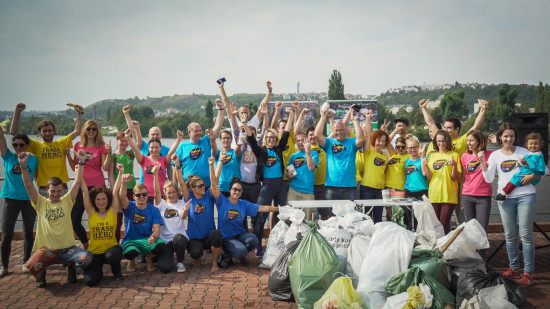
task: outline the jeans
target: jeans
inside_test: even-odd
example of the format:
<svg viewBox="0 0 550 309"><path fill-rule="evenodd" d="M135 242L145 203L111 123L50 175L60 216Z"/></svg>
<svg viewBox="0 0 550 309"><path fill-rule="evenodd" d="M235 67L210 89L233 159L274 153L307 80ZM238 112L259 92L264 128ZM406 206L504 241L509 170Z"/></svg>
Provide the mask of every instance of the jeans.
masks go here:
<svg viewBox="0 0 550 309"><path fill-rule="evenodd" d="M40 282L42 278L45 274L45 270L47 266L55 264L74 264L75 269L85 269L92 261L93 256L90 251L74 246L62 249L54 250L43 247L39 248L30 258L27 263L27 268L30 274L35 277L36 282Z"/></svg>
<svg viewBox="0 0 550 309"><path fill-rule="evenodd" d="M166 244L166 248L164 250L158 258L158 262L160 269L162 273L168 273L172 268L174 264L174 251L176 254L176 259L178 263L183 263L185 253L188 243L188 238L182 234L176 234L171 241Z"/></svg>
<svg viewBox="0 0 550 309"><path fill-rule="evenodd" d="M249 252L253 250L258 244L258 238L253 234L249 232L243 232L233 237L230 237L223 239L223 243L222 248L229 253L232 257L240 259L240 260L245 259Z"/></svg>
<svg viewBox="0 0 550 309"><path fill-rule="evenodd" d="M491 206L491 196L480 196L462 195L462 204L464 208L464 212L466 220L476 219L482 226L487 233L489 221Z"/></svg>
<svg viewBox="0 0 550 309"><path fill-rule="evenodd" d="M326 198L326 187L323 185L314 185L314 194L315 200L325 200ZM317 208L317 213L318 211L319 216L326 218L330 217L332 213L330 208Z"/></svg>
<svg viewBox="0 0 550 309"><path fill-rule="evenodd" d="M273 206L285 206L287 202L287 195L286 186L284 181L282 177L278 178L265 178L259 194L258 203L260 205L271 205L273 200ZM264 227L269 213L265 213L257 213L257 215L253 221L254 233L261 245L261 240L263 237ZM274 221L277 221L275 216L279 213L274 213ZM274 225L276 222L273 222Z"/></svg>
<svg viewBox="0 0 550 309"><path fill-rule="evenodd" d="M82 218L84 211L84 206L83 195L81 190L79 190L72 209L71 214L71 218L74 232L83 244L88 243L87 233L82 223ZM93 187L88 187L89 192Z"/></svg>
<svg viewBox="0 0 550 309"><path fill-rule="evenodd" d="M117 275L122 276L121 270L122 248L118 245L111 248L103 254L93 254L93 258L90 265L84 269L84 282L89 286L95 286L102 279L103 275L103 264L110 264L113 275Z"/></svg>
<svg viewBox="0 0 550 309"><path fill-rule="evenodd" d="M11 243L13 239L14 229L19 213L21 212L23 221L24 247L23 262L25 263L30 258L34 241L33 229L36 218L36 213L29 200L18 200L5 198L5 205L3 210L2 229L2 237L1 250L2 266L8 269L9 263L9 259L11 252Z"/></svg>
<svg viewBox="0 0 550 309"><path fill-rule="evenodd" d="M356 187L340 187L326 186L326 200L356 200ZM333 216L332 207L328 208L320 208L319 211L321 215L325 215L328 213L329 216Z"/></svg>
<svg viewBox="0 0 550 309"><path fill-rule="evenodd" d="M508 198L504 201L499 201L498 205L505 233L506 243L506 247L509 259L510 267L517 271L520 269L518 236L518 227L516 221L516 216L519 223L519 234L523 248L524 268L524 273L529 273L531 276L534 272L535 248L533 233L533 225L537 204L536 193L516 198Z"/></svg>
<svg viewBox="0 0 550 309"><path fill-rule="evenodd" d="M213 247L216 248L221 248L222 244L222 236L221 231L217 230L213 230L207 237L200 239L189 239L187 250L192 259L198 259L202 257L204 253L204 249Z"/></svg>
<svg viewBox="0 0 550 309"><path fill-rule="evenodd" d="M241 199L248 201L252 203L258 203L258 199L260 194L261 186L262 185L258 182L256 183L252 183L242 182L242 186L243 192L242 191ZM248 220L245 218L243 221L243 225L246 231L247 229L248 231ZM256 218L252 218L252 224L254 224Z"/></svg>
<svg viewBox="0 0 550 309"><path fill-rule="evenodd" d="M382 199L382 189L378 189L366 186L361 185L360 188L360 198L363 199ZM370 213L372 208L372 213L371 217L373 218L374 223L377 223L382 221L383 208L381 207L365 207L365 213Z"/></svg>

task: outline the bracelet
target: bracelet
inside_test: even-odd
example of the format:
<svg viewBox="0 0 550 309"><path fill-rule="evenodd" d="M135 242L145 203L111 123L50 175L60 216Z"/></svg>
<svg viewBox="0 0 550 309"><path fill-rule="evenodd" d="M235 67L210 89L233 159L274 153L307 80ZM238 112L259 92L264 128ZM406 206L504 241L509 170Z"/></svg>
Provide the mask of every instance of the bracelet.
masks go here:
<svg viewBox="0 0 550 309"><path fill-rule="evenodd" d="M176 170L181 170L182 168L181 164L180 166L175 166Z"/></svg>
<svg viewBox="0 0 550 309"><path fill-rule="evenodd" d="M85 113L83 112L78 112L78 114L83 115Z"/></svg>
<svg viewBox="0 0 550 309"><path fill-rule="evenodd" d="M217 110L224 110L224 108L217 108Z"/></svg>
<svg viewBox="0 0 550 309"><path fill-rule="evenodd" d="M82 166L86 165L86 162L79 162L79 165Z"/></svg>

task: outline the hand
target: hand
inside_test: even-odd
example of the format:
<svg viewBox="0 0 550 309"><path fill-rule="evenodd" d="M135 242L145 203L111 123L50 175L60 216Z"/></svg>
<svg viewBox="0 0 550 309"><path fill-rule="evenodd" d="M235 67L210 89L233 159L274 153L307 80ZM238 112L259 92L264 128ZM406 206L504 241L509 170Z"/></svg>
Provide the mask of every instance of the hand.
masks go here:
<svg viewBox="0 0 550 309"><path fill-rule="evenodd" d="M137 130L141 129L140 128L139 122L137 120L133 120L131 123L132 126Z"/></svg>
<svg viewBox="0 0 550 309"><path fill-rule="evenodd" d="M311 150L311 145L307 139L304 143L304 149L306 153L310 152Z"/></svg>
<svg viewBox="0 0 550 309"><path fill-rule="evenodd" d="M122 177L122 182L125 184L129 183L132 180L133 176L132 174L124 174Z"/></svg>
<svg viewBox="0 0 550 309"><path fill-rule="evenodd" d="M20 167L25 169L26 167L27 169L27 162L30 153L25 152L21 152L18 156L18 158L20 163Z"/></svg>
<svg viewBox="0 0 550 309"><path fill-rule="evenodd" d="M17 105L16 103L15 110L16 114L18 111L19 113L26 109L26 105L23 103L18 103Z"/></svg>
<svg viewBox="0 0 550 309"><path fill-rule="evenodd" d="M421 163L422 165L426 165L426 166L428 165L428 161L426 157L422 156L420 157L421 159Z"/></svg>
<svg viewBox="0 0 550 309"><path fill-rule="evenodd" d="M156 163L157 164L154 164L151 170L151 173L154 175L158 175L160 168L160 164Z"/></svg>
<svg viewBox="0 0 550 309"><path fill-rule="evenodd" d="M388 127L391 122L392 121L388 122L386 121L388 120L384 119L384 123L382 125L380 129L383 131L386 131L384 132L389 133L388 131Z"/></svg>
<svg viewBox="0 0 550 309"><path fill-rule="evenodd" d="M84 110L84 108L80 105L74 105L73 107L76 112L78 113L82 113Z"/></svg>
<svg viewBox="0 0 550 309"><path fill-rule="evenodd" d="M451 158L451 159L447 161L447 165L454 167L456 167L457 163L454 159L455 158Z"/></svg>
<svg viewBox="0 0 550 309"><path fill-rule="evenodd" d="M536 180L536 175L532 174L528 174L530 175L519 175L524 177L523 178L520 182L520 184L525 185L523 186L530 184L535 178Z"/></svg>
<svg viewBox="0 0 550 309"><path fill-rule="evenodd" d="M423 158L424 157L424 153L425 145L420 145L419 148L419 156Z"/></svg>
<svg viewBox="0 0 550 309"><path fill-rule="evenodd" d="M227 153L228 152L224 149L222 149L220 153L220 161L221 161L226 157Z"/></svg>
<svg viewBox="0 0 550 309"><path fill-rule="evenodd" d="M151 235L148 240L148 244L151 245L153 245L155 241L155 236L153 235Z"/></svg>
<svg viewBox="0 0 550 309"><path fill-rule="evenodd" d="M212 142L213 141L214 141L216 137L216 136L213 130L209 128L209 129L206 130L206 134Z"/></svg>
<svg viewBox="0 0 550 309"><path fill-rule="evenodd" d="M130 105L126 105L122 108L123 114L129 114L130 110L131 110L131 106Z"/></svg>
<svg viewBox="0 0 550 309"><path fill-rule="evenodd" d="M215 163L215 157L211 156L211 158L210 156L208 160L209 164L210 165L214 165Z"/></svg>
<svg viewBox="0 0 550 309"><path fill-rule="evenodd" d="M131 138L132 134L131 130L129 129L128 128L125 132L125 136L127 139Z"/></svg>
<svg viewBox="0 0 550 309"><path fill-rule="evenodd" d="M270 81L267 81L266 84L267 87L269 92L272 92L272 86Z"/></svg>
<svg viewBox="0 0 550 309"><path fill-rule="evenodd" d="M370 123L372 118L373 113L372 110L368 109L370 110L367 110L365 115L366 117L366 121L367 119Z"/></svg>
<svg viewBox="0 0 550 309"><path fill-rule="evenodd" d="M174 165L179 165L179 156L177 154L173 154L171 158L172 162L174 162Z"/></svg>
<svg viewBox="0 0 550 309"><path fill-rule="evenodd" d="M479 107L481 109L485 110L487 108L488 104L488 102L487 101L482 99L478 99Z"/></svg>
<svg viewBox="0 0 550 309"><path fill-rule="evenodd" d="M65 153L65 156L70 157L71 151L70 153L71 148L70 148L69 144L67 144L67 148L66 146L64 153Z"/></svg>
<svg viewBox="0 0 550 309"><path fill-rule="evenodd" d="M480 161L484 161L485 157L485 151L481 151L477 153L477 155L480 160Z"/></svg>
<svg viewBox="0 0 550 309"><path fill-rule="evenodd" d="M529 166L527 165L529 165L527 161L526 162L525 158L523 158L520 160L521 164Z"/></svg>
<svg viewBox="0 0 550 309"><path fill-rule="evenodd" d="M268 114L268 110L267 103L263 103L263 101L260 105L259 110L258 108L259 113L263 115L267 115Z"/></svg>
<svg viewBox="0 0 550 309"><path fill-rule="evenodd" d="M294 174L287 170L286 173L286 175L288 179L292 179L294 178Z"/></svg>
<svg viewBox="0 0 550 309"><path fill-rule="evenodd" d="M124 165L121 163L117 163L116 167L119 172L119 173L123 173L124 171Z"/></svg>
<svg viewBox="0 0 550 309"><path fill-rule="evenodd" d="M494 144L497 144L498 142L497 138L495 134L490 134L488 137L488 141Z"/></svg>
<svg viewBox="0 0 550 309"><path fill-rule="evenodd" d="M302 109L301 114L303 115L307 115L310 111L311 110L307 108L303 108L305 109Z"/></svg>
<svg viewBox="0 0 550 309"><path fill-rule="evenodd" d="M331 109L329 109L325 112L325 116L328 118L333 118L333 113Z"/></svg>
<svg viewBox="0 0 550 309"><path fill-rule="evenodd" d="M285 110L285 112L289 114L293 113L293 109L289 107L286 107Z"/></svg>
<svg viewBox="0 0 550 309"><path fill-rule="evenodd" d="M299 104L298 101L293 101L291 104L292 108L297 109L295 108L299 108Z"/></svg>
<svg viewBox="0 0 550 309"><path fill-rule="evenodd" d="M219 83L219 88L223 89L224 87L224 81L223 83L222 78L220 78L216 81Z"/></svg>
<svg viewBox="0 0 550 309"><path fill-rule="evenodd" d="M283 106L283 103L280 101L279 101L275 104L276 110L280 112Z"/></svg>
<svg viewBox="0 0 550 309"><path fill-rule="evenodd" d="M191 199L189 199L184 206L184 211L188 211L190 209L191 203Z"/></svg>
<svg viewBox="0 0 550 309"><path fill-rule="evenodd" d="M224 107L224 105L221 99L217 99L216 98L215 103L218 109L223 109Z"/></svg>
<svg viewBox="0 0 550 309"><path fill-rule="evenodd" d="M78 160L80 163L84 163L86 160L87 156L86 152L82 149L79 149L76 155Z"/></svg>
<svg viewBox="0 0 550 309"><path fill-rule="evenodd" d="M105 148L110 155L112 153L112 149L111 142L109 139L108 143L105 144Z"/></svg>
<svg viewBox="0 0 550 309"><path fill-rule="evenodd" d="M177 133L177 140L182 140L184 137L184 135L182 131L178 130Z"/></svg>
<svg viewBox="0 0 550 309"><path fill-rule="evenodd" d="M420 108L423 109L421 108L426 108L428 103L431 100L427 99L422 99L424 100L419 101L419 103L418 103Z"/></svg>

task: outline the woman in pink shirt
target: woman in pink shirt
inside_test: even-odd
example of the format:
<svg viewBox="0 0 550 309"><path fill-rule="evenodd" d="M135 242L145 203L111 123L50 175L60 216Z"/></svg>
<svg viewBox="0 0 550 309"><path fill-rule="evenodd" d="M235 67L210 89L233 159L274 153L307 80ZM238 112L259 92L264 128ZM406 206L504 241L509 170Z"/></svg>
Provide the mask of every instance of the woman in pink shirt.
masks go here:
<svg viewBox="0 0 550 309"><path fill-rule="evenodd" d="M462 204L467 222L468 221L475 218L483 227L487 233L491 206L492 184L486 182L483 176L478 152L485 151L485 163L486 165L492 151L486 151L486 140L481 130L472 130L467 133L467 143L468 151L462 155L461 162L463 173L462 200Z"/></svg>

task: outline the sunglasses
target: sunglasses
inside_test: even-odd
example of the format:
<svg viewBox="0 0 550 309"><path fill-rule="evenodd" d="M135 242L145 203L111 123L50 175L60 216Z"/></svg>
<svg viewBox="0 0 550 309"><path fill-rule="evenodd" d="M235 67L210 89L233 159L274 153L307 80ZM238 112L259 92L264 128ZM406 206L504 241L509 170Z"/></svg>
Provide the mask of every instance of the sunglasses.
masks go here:
<svg viewBox="0 0 550 309"><path fill-rule="evenodd" d="M205 188L205 184L204 183L202 184L191 186L195 188L196 187L200 189Z"/></svg>
<svg viewBox="0 0 550 309"><path fill-rule="evenodd" d="M231 188L231 190L238 193L244 191L242 189L238 188Z"/></svg>
<svg viewBox="0 0 550 309"><path fill-rule="evenodd" d="M134 195L139 198L140 197L147 197L148 195L148 193L138 193L134 194Z"/></svg>
<svg viewBox="0 0 550 309"><path fill-rule="evenodd" d="M277 139L277 137L275 136L266 136L266 139Z"/></svg>
<svg viewBox="0 0 550 309"><path fill-rule="evenodd" d="M95 131L93 132L97 131L97 128L95 127L88 127L87 126L86 131Z"/></svg>
<svg viewBox="0 0 550 309"><path fill-rule="evenodd" d="M13 148L22 148L26 146L26 144L22 143L14 143L12 144Z"/></svg>
<svg viewBox="0 0 550 309"><path fill-rule="evenodd" d="M405 146L396 146L396 149L404 149L407 147Z"/></svg>

